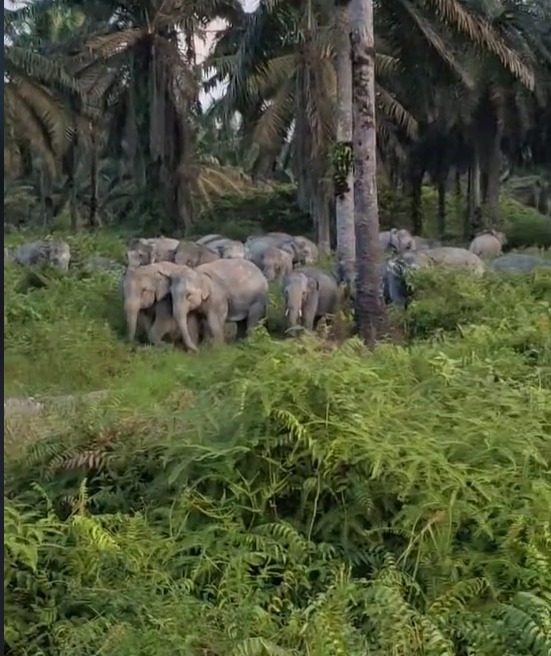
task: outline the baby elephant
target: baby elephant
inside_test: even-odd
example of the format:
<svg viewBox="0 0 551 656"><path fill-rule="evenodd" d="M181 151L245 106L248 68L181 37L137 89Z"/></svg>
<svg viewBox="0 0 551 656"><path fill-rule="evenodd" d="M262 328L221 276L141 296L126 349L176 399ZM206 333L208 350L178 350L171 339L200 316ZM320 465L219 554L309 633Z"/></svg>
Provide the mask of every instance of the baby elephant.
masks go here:
<svg viewBox="0 0 551 656"><path fill-rule="evenodd" d="M177 323L174 319L172 305L172 300L170 296L166 296L165 298L157 302L149 308L140 311L138 317L138 328L146 334L149 342L155 345L159 345L167 339L176 346L184 350L187 350L183 341L182 335ZM204 333L202 323L199 317L196 313L189 313L187 317L187 328L188 332L195 344L201 344L203 341Z"/></svg>
<svg viewBox="0 0 551 656"><path fill-rule="evenodd" d="M313 330L322 316L336 313L339 306L339 289L336 278L331 274L312 267L305 267L296 270L285 277L282 284L282 288L285 300L285 314L289 328L301 326L308 330Z"/></svg>
<svg viewBox="0 0 551 656"><path fill-rule="evenodd" d="M68 272L71 258L70 246L64 241L53 242L45 241L35 241L37 242L28 243L18 248L14 255L14 261L21 265L35 265L44 263L48 263L64 272Z"/></svg>

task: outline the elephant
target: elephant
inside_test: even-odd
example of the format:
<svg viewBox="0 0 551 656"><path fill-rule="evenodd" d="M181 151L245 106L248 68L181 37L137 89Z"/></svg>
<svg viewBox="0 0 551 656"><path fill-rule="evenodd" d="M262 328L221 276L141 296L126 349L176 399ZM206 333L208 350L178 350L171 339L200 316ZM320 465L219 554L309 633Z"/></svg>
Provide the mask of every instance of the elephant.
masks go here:
<svg viewBox="0 0 551 656"><path fill-rule="evenodd" d="M493 260L491 267L494 271L508 273L528 273L539 267L547 268L551 268L551 261L542 258L534 255L514 253L509 253Z"/></svg>
<svg viewBox="0 0 551 656"><path fill-rule="evenodd" d="M328 314L334 315L339 310L340 296L339 286L336 277L331 274L312 267L296 269L285 277L282 282L282 289L285 301L285 314L289 328L301 325L308 330L313 330L321 317Z"/></svg>
<svg viewBox="0 0 551 656"><path fill-rule="evenodd" d="M383 252L393 251L399 253L409 250L413 250L415 247L415 240L409 231L405 229L398 229L394 228L388 231L379 232L379 239Z"/></svg>
<svg viewBox="0 0 551 656"><path fill-rule="evenodd" d="M71 259L70 245L63 241L37 241L29 243L23 245L17 249L14 255L15 262L21 265L34 265L44 263L48 263L64 272L68 272Z"/></svg>
<svg viewBox="0 0 551 656"><path fill-rule="evenodd" d="M250 254L249 259L257 265L262 271L269 282L275 280L280 281L293 270L293 259L291 254L283 250L276 247L269 247L264 250L256 254Z"/></svg>
<svg viewBox="0 0 551 656"><path fill-rule="evenodd" d="M196 242L182 241L179 244L176 250L174 260L175 263L185 265L194 268L199 265L202 264L220 259L219 255L204 245Z"/></svg>
<svg viewBox="0 0 551 656"><path fill-rule="evenodd" d="M413 269L437 265L452 269L467 269L480 276L485 272L485 265L479 257L465 249L452 247L441 247L437 248L405 253L395 259L391 259L383 263L382 268L383 294L386 304L393 304L406 309L411 295L411 288L407 280L407 272Z"/></svg>
<svg viewBox="0 0 551 656"><path fill-rule="evenodd" d="M225 259L245 258L246 254L245 245L239 241L215 235L210 235L208 241L206 237L197 241L198 244L204 246L220 256L220 258Z"/></svg>
<svg viewBox="0 0 551 656"><path fill-rule="evenodd" d="M179 240L163 237L157 238L135 238L130 242L127 253L128 262L128 266L133 268L165 261L174 262L175 253L179 243Z"/></svg>
<svg viewBox="0 0 551 656"><path fill-rule="evenodd" d="M401 258L408 267L417 268L437 265L450 269L463 269L471 271L477 275L482 276L486 270L484 263L477 255L464 248L446 246L421 251L402 253Z"/></svg>
<svg viewBox="0 0 551 656"><path fill-rule="evenodd" d="M217 234L210 234L205 236L204 236L196 240L196 244L197 243L201 245L207 245L209 242L217 240L225 239L225 237L221 235Z"/></svg>
<svg viewBox="0 0 551 656"><path fill-rule="evenodd" d="M179 327L173 316L172 301L170 294L146 310L140 310L138 317L138 328L142 330L147 336L149 342L155 345L159 345L168 337L170 342L186 350ZM187 328L188 332L195 343L199 344L203 341L204 333L202 323L197 313L190 312L187 317Z"/></svg>
<svg viewBox="0 0 551 656"><path fill-rule="evenodd" d="M197 347L187 329L186 319L190 312L195 312L203 318L208 335L215 346L224 342L224 322L235 322L237 326L237 338L245 337L265 317L268 303L268 282L260 269L251 261L241 258L233 259L223 259L200 265L196 268L182 267L179 271L169 272L165 274L169 283L173 306L173 313L181 332L187 350L196 351Z"/></svg>
<svg viewBox="0 0 551 656"><path fill-rule="evenodd" d="M294 236L284 233L272 232L267 234L268 237L274 237L284 242L291 242L297 247L299 260L302 264L313 264L317 262L319 258L319 250L315 243L309 239L303 236Z"/></svg>
<svg viewBox="0 0 551 656"><path fill-rule="evenodd" d="M440 241L433 239L429 239L414 235L413 238L413 244L411 250L426 250L443 246Z"/></svg>
<svg viewBox="0 0 551 656"><path fill-rule="evenodd" d="M157 303L162 300L170 294L170 280L166 277L188 268L169 262L160 262L141 266L135 268L129 267L126 271L121 284L128 330L128 340L132 342L135 338L138 320L139 312L151 309Z"/></svg>
<svg viewBox="0 0 551 656"><path fill-rule="evenodd" d="M278 248L288 253L292 256L294 265L298 264L302 265L306 264L307 255L301 247L295 242L293 237L284 233L273 233L268 235L258 236L250 236L245 243L245 247L248 259L252 259L265 250L272 247Z"/></svg>
<svg viewBox="0 0 551 656"><path fill-rule="evenodd" d="M494 230L478 235L470 242L469 251L481 257L496 257L502 254L502 248L507 242L506 235L502 232Z"/></svg>

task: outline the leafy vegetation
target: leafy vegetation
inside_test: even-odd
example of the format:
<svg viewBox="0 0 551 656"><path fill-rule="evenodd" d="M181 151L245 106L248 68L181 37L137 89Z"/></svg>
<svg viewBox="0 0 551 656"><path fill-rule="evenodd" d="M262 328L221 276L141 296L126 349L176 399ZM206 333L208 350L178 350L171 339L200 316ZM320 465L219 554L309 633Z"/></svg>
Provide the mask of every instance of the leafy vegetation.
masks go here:
<svg viewBox="0 0 551 656"><path fill-rule="evenodd" d="M263 0L247 15L237 0L126 3L41 0L5 13L4 230L8 247L54 232L70 242L73 258L70 273L4 264L4 398L35 396L43 406L4 412L4 649L11 656L173 656L388 656L548 656L551 652L551 274L544 269L528 275L465 275L418 271L411 280L416 295L406 315L391 310L387 338L369 351L351 332L347 312L312 335L289 340L282 332L280 292L273 288L268 319L247 342L189 355L173 349L126 344L117 271L90 271L88 258L99 255L122 263L129 237L216 233L239 239L271 229L305 234L343 254L339 228L354 221L352 204L334 220L336 194L347 193L350 146L342 125L352 101L344 92L350 67L346 1ZM380 224L458 244L482 228L500 227L508 234L508 248L550 249L551 209L551 18L548 0L375 0L377 165ZM209 33L213 19L224 19L206 61L198 60L197 39ZM226 83L220 99L202 107L199 93Z"/></svg>
<svg viewBox="0 0 551 656"><path fill-rule="evenodd" d="M262 327L248 343L187 355L174 350L125 345L116 275L97 273L91 276L77 267L67 277L6 265L5 270L5 394L72 393L107 388L107 399L83 401L67 408L47 404L42 415L10 415L5 418L5 640L11 654L168 654L365 654L477 654L546 655L551 645L549 485L551 402L551 279L549 272L476 280L468 276L420 273L414 279L416 298L405 322L406 342L401 346L388 343L369 353L356 338L343 344L313 336L300 339L271 339ZM82 236L72 243L82 260L95 251L117 253L119 241Z"/></svg>

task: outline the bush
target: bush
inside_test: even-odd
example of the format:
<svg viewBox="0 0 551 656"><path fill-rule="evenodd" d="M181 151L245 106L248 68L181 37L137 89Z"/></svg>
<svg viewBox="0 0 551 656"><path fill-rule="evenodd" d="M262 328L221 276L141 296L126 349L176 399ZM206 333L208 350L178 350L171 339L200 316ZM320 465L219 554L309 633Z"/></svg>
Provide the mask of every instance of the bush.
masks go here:
<svg viewBox="0 0 551 656"><path fill-rule="evenodd" d="M506 248L510 249L536 247L542 249L548 250L551 246L551 219L541 214L536 210L529 208L514 200L510 199L505 199L503 205L503 214L505 230L508 241Z"/></svg>
<svg viewBox="0 0 551 656"><path fill-rule="evenodd" d="M48 400L41 415L5 418L5 512L4 517L5 647L12 654L141 656L253 654L376 655L549 654L551 545L550 506L551 345L550 278L544 271L525 276L471 278L420 271L414 278L416 297L406 320L413 341L406 347L384 343L370 353L355 338L339 346L319 339L273 340L262 327L247 342L187 355L172 349L134 348L124 344L116 275L81 276L78 268L66 277L46 270L27 273L5 266L5 372L8 393L109 389L106 397L63 408ZM96 249L86 236L74 238L75 251L82 253Z"/></svg>

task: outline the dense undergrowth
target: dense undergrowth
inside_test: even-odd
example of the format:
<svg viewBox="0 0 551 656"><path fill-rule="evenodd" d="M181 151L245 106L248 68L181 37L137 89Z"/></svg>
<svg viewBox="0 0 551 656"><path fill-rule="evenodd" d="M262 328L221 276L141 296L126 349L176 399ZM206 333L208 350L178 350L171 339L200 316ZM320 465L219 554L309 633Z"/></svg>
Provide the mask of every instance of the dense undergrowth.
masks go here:
<svg viewBox="0 0 551 656"><path fill-rule="evenodd" d="M5 395L62 393L109 388L107 400L82 404L71 410L5 419L4 620L6 653L17 655L211 656L246 655L505 656L548 656L551 650L551 274L542 270L526 276L472 278L468 276L422 273L415 277L416 299L406 317L392 316L406 336L403 345L386 343L370 354L357 340L285 339L277 333L279 308L275 295L268 322L249 342L192 354L125 344L116 273L87 274L77 265L67 278L46 272L29 274L8 265L5 269ZM105 254L105 237L76 237L73 245L80 259L93 252ZM113 257L123 242L109 242Z"/></svg>

